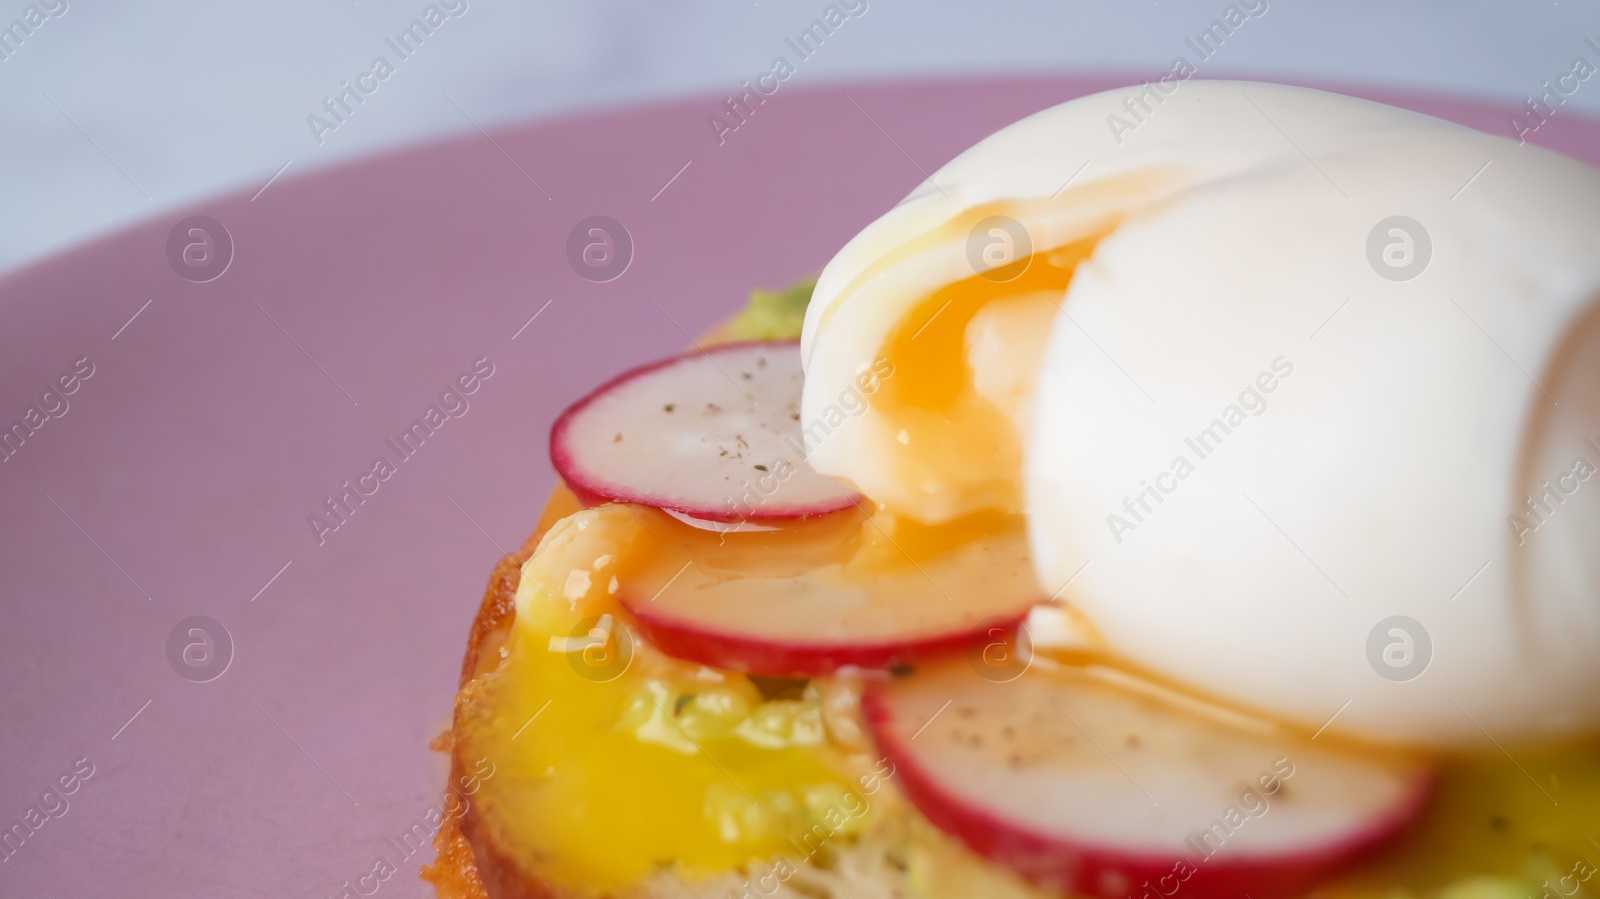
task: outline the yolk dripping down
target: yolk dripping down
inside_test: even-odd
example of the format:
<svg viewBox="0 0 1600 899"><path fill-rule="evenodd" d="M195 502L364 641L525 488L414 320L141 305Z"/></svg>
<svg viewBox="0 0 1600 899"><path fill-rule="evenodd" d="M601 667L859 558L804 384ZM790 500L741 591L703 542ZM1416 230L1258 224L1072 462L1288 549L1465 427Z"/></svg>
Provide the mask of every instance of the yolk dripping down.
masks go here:
<svg viewBox="0 0 1600 899"><path fill-rule="evenodd" d="M1026 412L1006 407L979 378L1001 368L1000 377L1018 385L1032 385L1044 334L1060 314L1061 303L1078 264L1091 254L1102 233L1097 233L949 284L918 301L887 337L881 352L895 371L867 401L895 438L882 443L884 453L921 493L910 497L880 497L895 511L933 523L986 510L1022 513L1021 467ZM1005 345L981 361L982 373L974 363L976 322L987 317Z"/></svg>

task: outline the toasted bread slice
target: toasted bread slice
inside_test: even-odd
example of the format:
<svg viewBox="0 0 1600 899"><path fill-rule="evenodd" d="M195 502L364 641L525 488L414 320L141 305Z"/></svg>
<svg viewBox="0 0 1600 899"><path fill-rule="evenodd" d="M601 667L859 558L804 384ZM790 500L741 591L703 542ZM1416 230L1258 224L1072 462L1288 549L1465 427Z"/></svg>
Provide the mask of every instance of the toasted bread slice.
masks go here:
<svg viewBox="0 0 1600 899"><path fill-rule="evenodd" d="M493 569L484 596L470 630L459 683L462 688L493 663L493 657L506 638L515 615L515 595L521 567L533 553L542 537L556 521L578 508L576 498L562 486L553 493L532 535L516 550L502 558ZM481 866L468 833L474 813L470 808L462 817L445 816L434 839L437 861L423 869L422 877L433 884L439 899L488 899L492 896L555 896L538 884L524 884L509 893L499 888L506 862L499 847L485 846ZM432 748L451 754L451 783L463 773L464 767L454 748L453 729L436 739ZM457 718L467 712L459 694L454 714ZM496 886L491 894L486 883Z"/></svg>

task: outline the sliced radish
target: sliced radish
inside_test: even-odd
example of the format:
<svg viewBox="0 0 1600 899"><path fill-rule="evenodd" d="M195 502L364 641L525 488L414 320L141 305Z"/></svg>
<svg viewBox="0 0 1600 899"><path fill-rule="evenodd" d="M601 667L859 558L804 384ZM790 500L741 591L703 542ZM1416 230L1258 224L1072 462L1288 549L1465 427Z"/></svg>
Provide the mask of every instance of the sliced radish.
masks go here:
<svg viewBox="0 0 1600 899"><path fill-rule="evenodd" d="M771 521L819 515L849 508L860 495L811 469L804 459L805 441L799 414L803 375L797 342L757 342L723 345L678 356L633 369L605 383L562 413L551 430L551 462L574 492L587 502L617 501L649 505L712 521Z"/></svg>
<svg viewBox="0 0 1600 899"><path fill-rule="evenodd" d="M825 675L845 666L888 668L976 647L978 651L1015 633L1031 607L1045 598L1035 584L1021 528L1004 529L921 554L912 539L891 539L877 522L849 513L812 526L820 535L799 538L794 531L711 534L679 527L679 545L660 549L646 569L624 580L619 596L645 638L668 655L716 667L763 675L797 677ZM920 557L906 556L902 546Z"/></svg>
<svg viewBox="0 0 1600 899"><path fill-rule="evenodd" d="M1401 832L1421 809L1431 780L1424 769L1395 758L1358 753L1204 712L1106 669L1035 666L1015 682L993 684L959 663L870 687L864 699L864 712L876 744L896 767L896 783L928 820L979 853L1047 889L1104 897L1181 895L1198 899L1288 897L1300 893Z"/></svg>

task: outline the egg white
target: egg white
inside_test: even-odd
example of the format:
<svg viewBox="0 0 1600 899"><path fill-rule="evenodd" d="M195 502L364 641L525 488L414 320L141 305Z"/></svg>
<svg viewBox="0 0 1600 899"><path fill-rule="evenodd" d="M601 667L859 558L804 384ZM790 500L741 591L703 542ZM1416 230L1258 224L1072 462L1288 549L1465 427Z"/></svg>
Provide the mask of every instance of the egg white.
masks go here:
<svg viewBox="0 0 1600 899"><path fill-rule="evenodd" d="M1414 113L1318 91L1246 82L1184 82L1129 133L1107 126L1133 88L1074 100L1011 125L968 150L845 247L823 273L806 320L804 417L813 419L923 296L974 271L961 233L925 237L969 208L997 200L1059 197L1053 209L1022 220L1040 250L1084 235L1114 216L1119 223L1076 273L1040 356L993 349L1029 341L994 324L968 347L980 381L1033 384L1012 419L1026 446L1023 484L1038 578L1081 611L1115 654L1195 688L1302 725L1387 742L1453 746L1594 732L1600 720L1600 478L1570 475L1579 456L1600 464L1600 173L1573 160ZM893 463L893 425L870 408L810 448L810 463L910 516L937 521L971 510L961 472L909 484ZM1375 225L1396 215L1421 223L1432 245L1430 262L1411 280L1390 280L1367 250ZM1573 487L1533 531L1526 501L1562 476Z"/></svg>

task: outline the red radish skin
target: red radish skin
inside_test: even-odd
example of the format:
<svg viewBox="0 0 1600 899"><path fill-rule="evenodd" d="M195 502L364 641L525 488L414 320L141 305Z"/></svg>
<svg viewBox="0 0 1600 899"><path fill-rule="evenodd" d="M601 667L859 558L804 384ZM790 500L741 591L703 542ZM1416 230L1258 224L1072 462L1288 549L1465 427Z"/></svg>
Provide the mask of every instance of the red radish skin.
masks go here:
<svg viewBox="0 0 1600 899"><path fill-rule="evenodd" d="M798 414L801 383L797 341L754 341L718 345L645 364L610 379L566 409L551 427L550 458L559 475L586 506L616 501L652 506L711 522L779 522L828 514L852 508L861 495L811 470L793 447L804 445ZM667 403L683 408L677 418L644 418L664 412L665 404L645 401L662 396L676 396ZM711 405L733 413L723 422L695 415ZM779 458L795 468L780 481L770 467ZM747 396L764 390L775 403L751 404ZM741 430L733 420L741 415L748 424L753 415L766 419ZM704 446L684 447L684 440L700 437ZM672 388L680 380L690 388L680 394ZM775 485L770 493L756 490L751 485ZM650 466L667 466L671 470L651 472ZM626 441L626 450L608 445ZM734 463L726 449L739 457Z"/></svg>
<svg viewBox="0 0 1600 899"><path fill-rule="evenodd" d="M610 498L590 491L569 482L566 485L583 508L591 508L615 501Z"/></svg>
<svg viewBox="0 0 1600 899"><path fill-rule="evenodd" d="M1396 801L1374 811L1359 829L1320 844L1264 855L1217 855L1208 858L1191 848L1155 852L1063 836L1012 818L994 803L962 794L924 758L925 754L913 741L936 720L910 722L897 720L895 691L904 687L898 682L870 684L863 698L863 713L878 750L894 764L901 790L931 824L958 839L982 858L1005 866L1042 889L1113 899L1161 899L1181 892L1182 899L1234 899L1246 893L1255 899L1287 899L1298 896L1403 835L1423 810L1433 782L1430 771L1411 768ZM1105 810L1086 808L1069 813L1089 821ZM1262 821L1246 820L1246 825L1273 826L1269 806ZM1303 737L1284 745L1292 755ZM1283 793L1291 794L1294 781L1285 779ZM1049 677L1052 673L1033 670L1028 677Z"/></svg>
<svg viewBox="0 0 1600 899"><path fill-rule="evenodd" d="M668 656L717 668L773 677L814 677L830 675L843 668L892 669L942 657L959 655L981 638L985 643L994 639L991 629L1002 629L1009 635L1015 635L1027 617L1027 611L985 621L981 628L959 630L916 640L867 644L787 642L685 627L682 622L653 615L646 605L631 605L638 631L649 642Z"/></svg>
<svg viewBox="0 0 1600 899"><path fill-rule="evenodd" d="M848 514L787 526L782 532L712 534L668 520L652 528L651 549L641 553L639 566L622 578L617 597L646 640L670 656L711 666L770 676L822 676L844 667L888 668L985 647L1001 636L1014 635L1032 608L1047 598L1034 579L1024 529L1014 520L988 531L960 536L945 534L948 543L895 542L887 533L897 525Z"/></svg>

